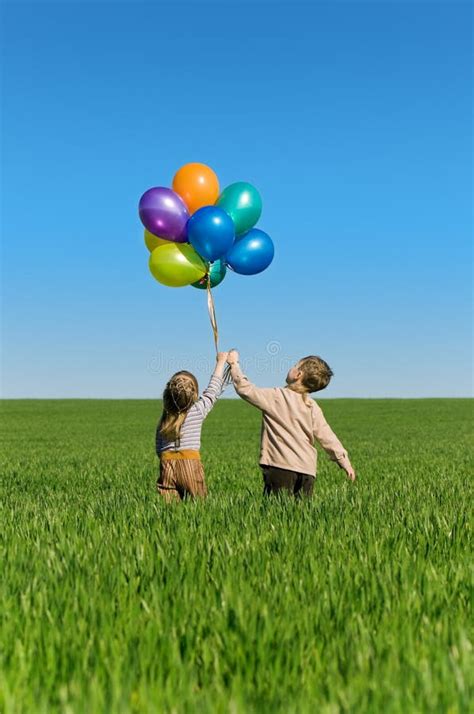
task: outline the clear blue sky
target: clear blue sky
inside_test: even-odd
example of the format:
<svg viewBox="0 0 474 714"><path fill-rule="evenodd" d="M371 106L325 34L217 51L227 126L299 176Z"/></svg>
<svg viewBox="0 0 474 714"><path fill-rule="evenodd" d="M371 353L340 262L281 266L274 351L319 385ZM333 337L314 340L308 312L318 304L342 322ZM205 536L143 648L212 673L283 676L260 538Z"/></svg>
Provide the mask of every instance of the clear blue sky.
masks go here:
<svg viewBox="0 0 474 714"><path fill-rule="evenodd" d="M470 314L471 278L471 3L404 2L262 3L19 2L3 3L3 350L3 397L157 397L170 373L184 365L204 380L214 352L204 293L192 288L172 289L161 286L150 276L136 204L143 191L153 185L170 185L175 169L189 161L203 161L215 169L223 186L240 179L254 183L263 195L264 209L259 225L273 237L277 251L273 265L254 278L230 274L215 292L222 347L239 346L250 377L264 386L281 382L288 363L308 353L322 354L336 374L325 396L468 396L471 392Z"/></svg>

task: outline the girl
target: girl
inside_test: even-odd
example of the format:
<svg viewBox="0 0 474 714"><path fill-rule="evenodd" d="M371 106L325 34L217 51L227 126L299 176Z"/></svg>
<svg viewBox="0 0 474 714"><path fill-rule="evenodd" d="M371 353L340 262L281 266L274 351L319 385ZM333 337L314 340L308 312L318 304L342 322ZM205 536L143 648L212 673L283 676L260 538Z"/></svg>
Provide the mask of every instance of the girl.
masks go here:
<svg viewBox="0 0 474 714"><path fill-rule="evenodd" d="M163 412L157 428L156 437L156 451L160 461L160 468L157 486L158 491L167 501L180 500L188 496L205 497L207 493L203 468L200 458L200 442L202 423L223 391L223 375L228 352L222 352L217 355L215 368L208 386L199 398L198 383L194 375L185 370L178 372L172 376L165 388L163 395Z"/></svg>

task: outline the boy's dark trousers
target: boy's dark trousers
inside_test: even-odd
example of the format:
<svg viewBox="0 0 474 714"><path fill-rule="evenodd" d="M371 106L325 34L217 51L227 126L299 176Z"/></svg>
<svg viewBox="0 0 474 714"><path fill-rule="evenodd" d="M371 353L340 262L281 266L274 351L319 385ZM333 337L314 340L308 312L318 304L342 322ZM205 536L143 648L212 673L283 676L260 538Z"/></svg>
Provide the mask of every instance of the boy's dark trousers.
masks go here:
<svg viewBox="0 0 474 714"><path fill-rule="evenodd" d="M264 482L264 495L268 495L276 493L293 495L298 498L302 496L307 497L311 497L313 489L315 478L311 475L283 469L271 466L261 465Z"/></svg>

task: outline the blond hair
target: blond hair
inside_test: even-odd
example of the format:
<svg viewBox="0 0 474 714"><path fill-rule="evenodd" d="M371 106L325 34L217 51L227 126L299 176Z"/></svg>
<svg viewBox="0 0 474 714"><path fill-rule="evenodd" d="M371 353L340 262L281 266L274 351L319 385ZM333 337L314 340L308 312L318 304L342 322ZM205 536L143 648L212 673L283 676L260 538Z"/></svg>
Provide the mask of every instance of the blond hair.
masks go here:
<svg viewBox="0 0 474 714"><path fill-rule="evenodd" d="M162 437L168 441L179 441L181 428L183 423L190 408L198 399L199 389L196 377L191 373L185 370L176 373L171 377L166 386L163 393L163 411L159 426L159 431Z"/></svg>
<svg viewBox="0 0 474 714"><path fill-rule="evenodd" d="M319 391L327 387L333 374L332 370L324 360L318 356L311 355L303 358L298 362L298 368L303 372L302 384L308 392L314 392Z"/></svg>

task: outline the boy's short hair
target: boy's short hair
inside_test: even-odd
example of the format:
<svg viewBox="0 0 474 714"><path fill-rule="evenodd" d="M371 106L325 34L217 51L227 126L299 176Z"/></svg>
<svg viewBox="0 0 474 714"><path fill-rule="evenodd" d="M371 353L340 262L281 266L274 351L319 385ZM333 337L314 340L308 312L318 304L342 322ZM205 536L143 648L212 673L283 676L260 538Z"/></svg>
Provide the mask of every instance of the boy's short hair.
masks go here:
<svg viewBox="0 0 474 714"><path fill-rule="evenodd" d="M327 387L333 375L332 371L328 364L321 358L317 356L310 355L301 359L298 364L298 368L303 372L302 383L305 388L310 392L314 392L319 391Z"/></svg>

